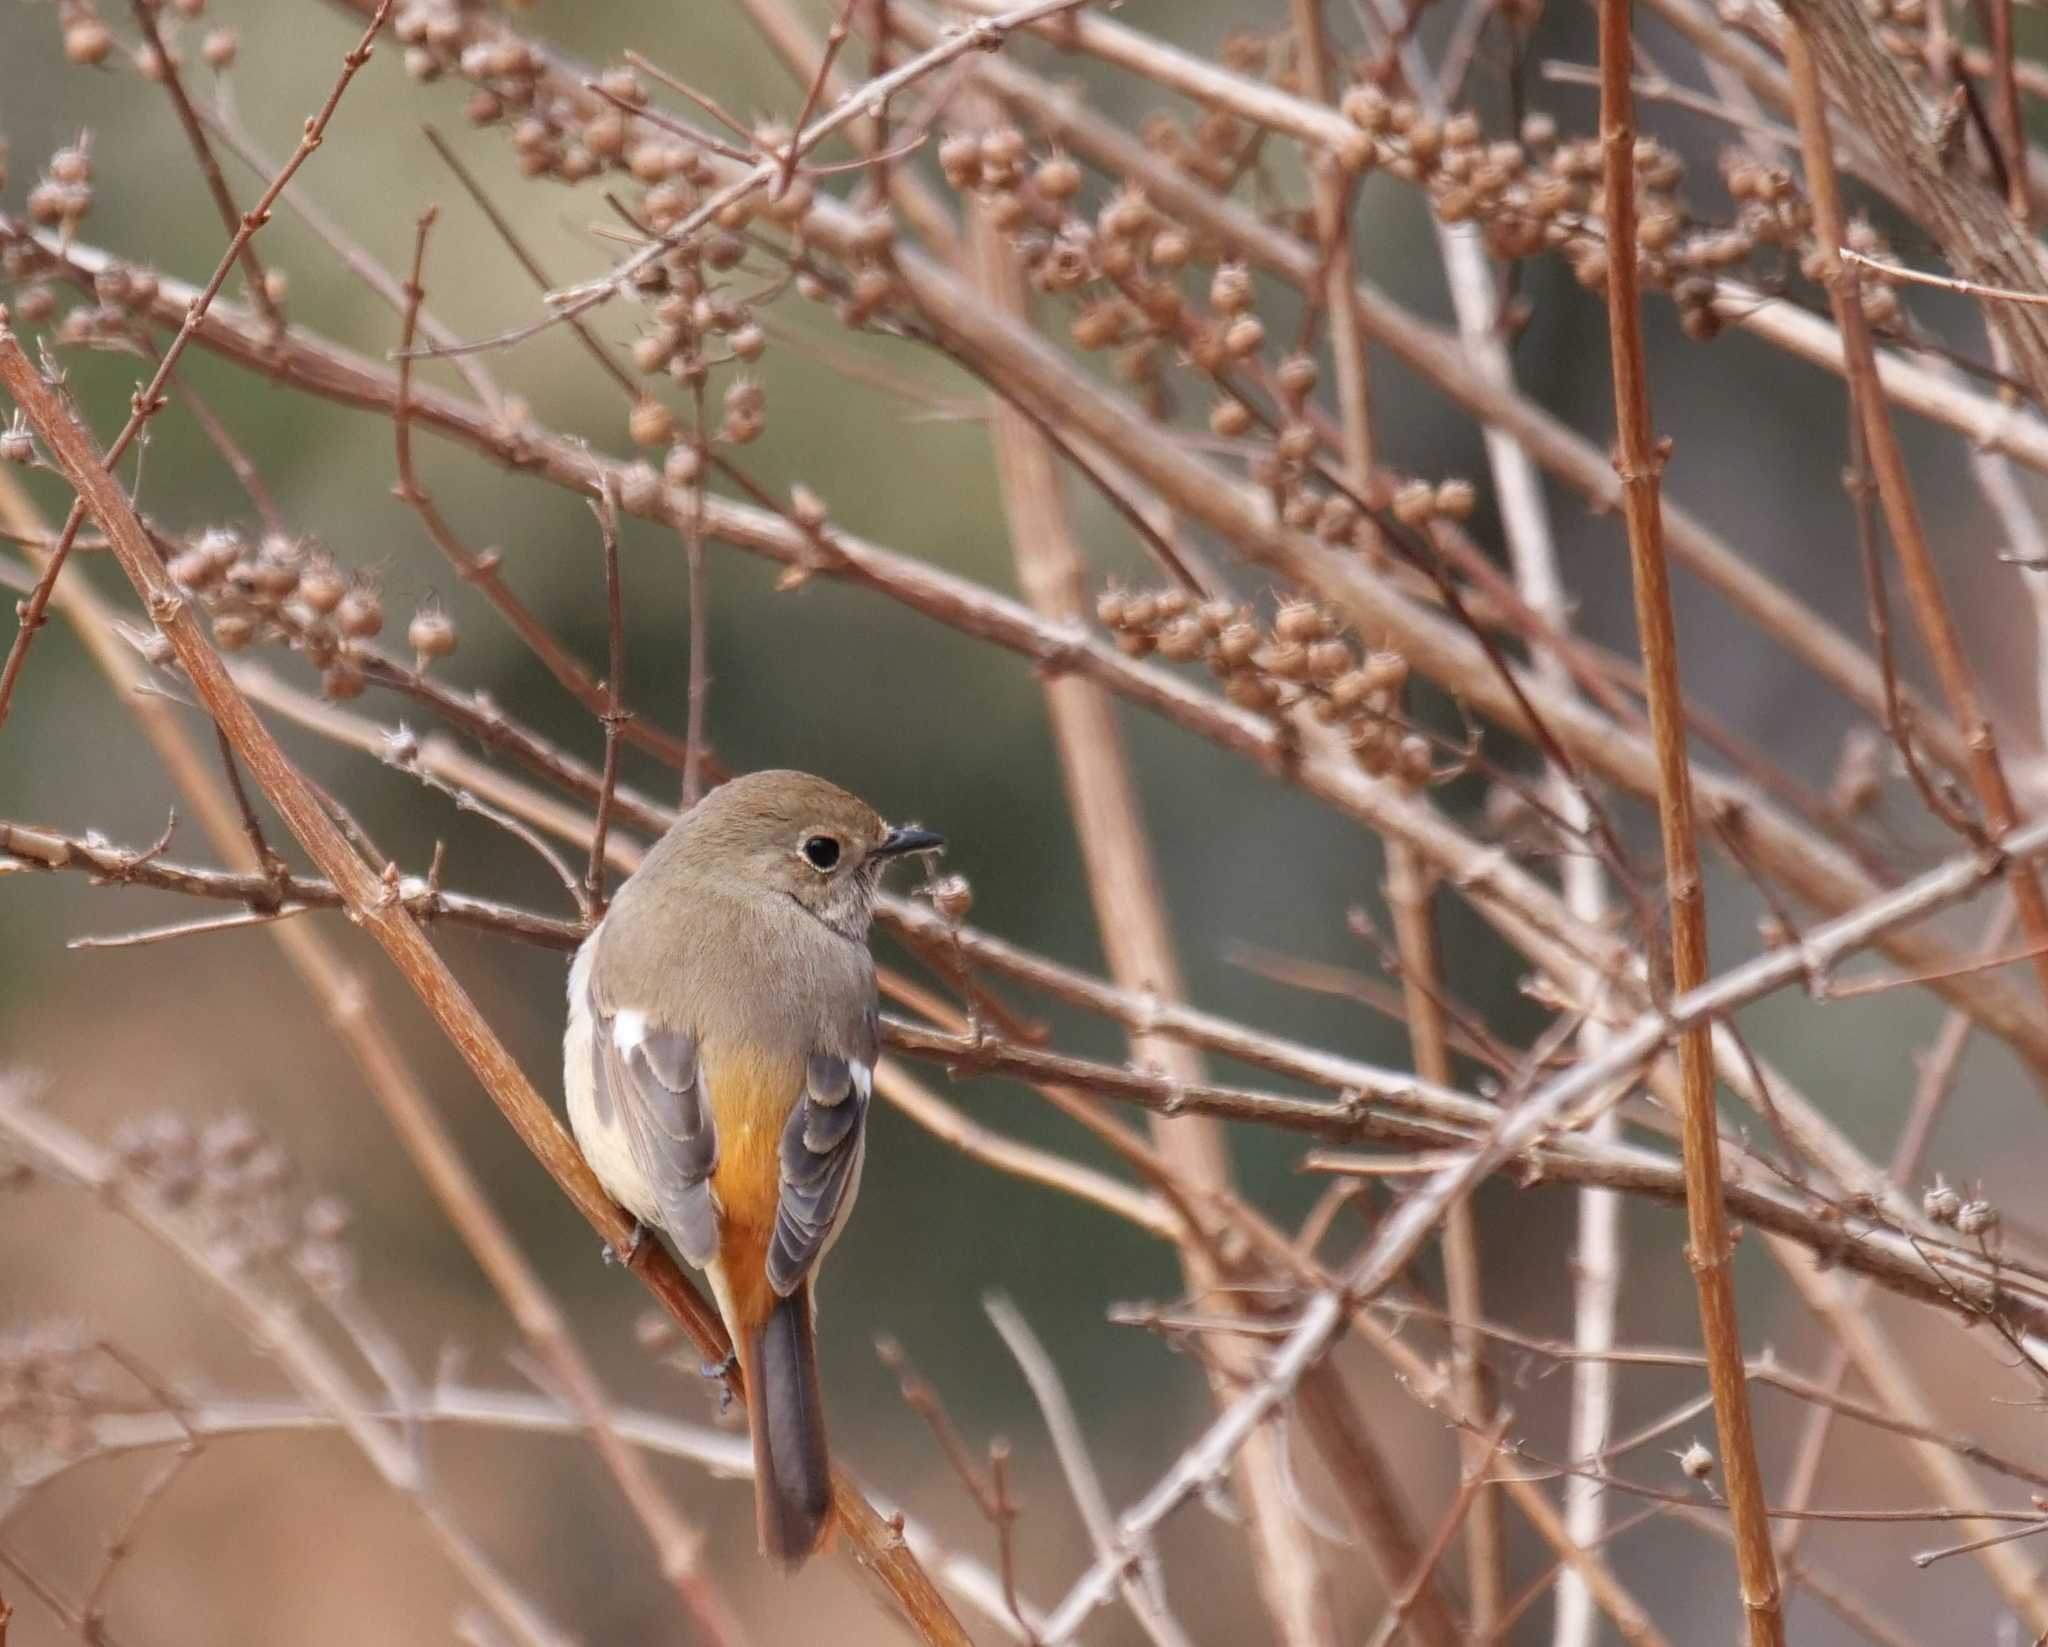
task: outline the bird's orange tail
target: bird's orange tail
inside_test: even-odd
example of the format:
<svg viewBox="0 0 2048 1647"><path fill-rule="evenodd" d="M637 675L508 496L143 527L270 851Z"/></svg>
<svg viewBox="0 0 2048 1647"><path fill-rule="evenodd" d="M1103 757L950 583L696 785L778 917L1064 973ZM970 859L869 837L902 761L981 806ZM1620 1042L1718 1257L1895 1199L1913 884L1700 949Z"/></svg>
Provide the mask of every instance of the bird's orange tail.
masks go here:
<svg viewBox="0 0 2048 1647"><path fill-rule="evenodd" d="M810 1288L807 1282L789 1297L776 1299L761 1324L735 1337L744 1383L754 1459L758 1534L762 1552L793 1568L823 1546L831 1525L831 1474L816 1357Z"/></svg>

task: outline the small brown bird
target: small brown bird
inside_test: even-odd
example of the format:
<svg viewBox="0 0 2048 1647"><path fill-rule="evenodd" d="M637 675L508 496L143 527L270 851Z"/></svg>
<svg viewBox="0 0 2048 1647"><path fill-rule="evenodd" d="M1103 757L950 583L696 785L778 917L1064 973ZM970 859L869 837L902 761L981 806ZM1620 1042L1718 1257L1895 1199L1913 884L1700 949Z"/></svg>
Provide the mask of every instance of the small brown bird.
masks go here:
<svg viewBox="0 0 2048 1647"><path fill-rule="evenodd" d="M831 1480L815 1351L813 1272L840 1232L858 1191L878 1037L877 990L867 937L881 871L896 857L942 848L942 837L917 827L889 828L867 804L827 781L794 771L763 771L725 783L689 810L648 855L579 950L570 975L564 1078L571 1124L584 1155L607 1191L647 1227L665 1231L684 1260L707 1271L743 1377L755 1461L758 1534L763 1552L794 1566L820 1547L830 1526Z"/></svg>

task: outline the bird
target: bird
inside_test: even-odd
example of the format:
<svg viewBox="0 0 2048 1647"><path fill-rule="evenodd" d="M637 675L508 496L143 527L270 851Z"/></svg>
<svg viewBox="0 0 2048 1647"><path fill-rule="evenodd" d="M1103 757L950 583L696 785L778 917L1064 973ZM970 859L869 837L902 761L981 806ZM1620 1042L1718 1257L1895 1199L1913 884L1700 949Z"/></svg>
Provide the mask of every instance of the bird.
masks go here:
<svg viewBox="0 0 2048 1647"><path fill-rule="evenodd" d="M651 1229L664 1233L681 1258L706 1272L741 1374L755 1466L757 1536L762 1552L792 1571L830 1538L831 1479L815 1340L816 1270L845 1225L859 1188L879 1037L878 994L868 935L881 875L894 860L943 849L943 837L915 825L890 827L872 807L825 778L769 769L734 778L703 796L654 846L579 948L570 971L564 1078L571 1132L603 1188L640 1222L634 1245Z"/></svg>

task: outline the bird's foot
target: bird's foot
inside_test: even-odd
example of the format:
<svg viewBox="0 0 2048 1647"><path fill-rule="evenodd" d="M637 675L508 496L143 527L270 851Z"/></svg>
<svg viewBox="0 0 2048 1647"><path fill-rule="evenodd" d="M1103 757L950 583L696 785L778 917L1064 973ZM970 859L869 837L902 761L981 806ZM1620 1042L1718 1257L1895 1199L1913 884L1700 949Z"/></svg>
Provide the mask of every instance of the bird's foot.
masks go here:
<svg viewBox="0 0 2048 1647"><path fill-rule="evenodd" d="M636 1219L633 1228L632 1237L622 1254L609 1243L602 1244L601 1249L603 1260L607 1265L617 1264L623 1267L629 1267L638 1254L647 1237L647 1226Z"/></svg>
<svg viewBox="0 0 2048 1647"><path fill-rule="evenodd" d="M701 1376L719 1386L719 1411L721 1415L728 1411L734 1398L731 1387L727 1380L737 1364L736 1354L728 1353L723 1359L715 1362L707 1361L700 1366Z"/></svg>

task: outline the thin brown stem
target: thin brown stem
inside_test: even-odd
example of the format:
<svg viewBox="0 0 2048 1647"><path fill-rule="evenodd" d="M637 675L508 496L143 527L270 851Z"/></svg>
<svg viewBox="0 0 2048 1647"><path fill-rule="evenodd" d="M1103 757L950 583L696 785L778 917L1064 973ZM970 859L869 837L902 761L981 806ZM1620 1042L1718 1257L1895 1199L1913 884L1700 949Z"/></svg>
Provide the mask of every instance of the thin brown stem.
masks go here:
<svg viewBox="0 0 2048 1647"><path fill-rule="evenodd" d="M484 188L437 129L431 125L422 126L422 133L500 238L519 265L542 291L552 288L552 280ZM573 318L567 324L602 371L636 402L641 398L641 389L584 322ZM401 360L412 345L410 336L401 345Z"/></svg>
<svg viewBox="0 0 2048 1647"><path fill-rule="evenodd" d="M415 468L412 434L416 406L413 339L424 292L422 279L427 241L439 210L430 206L417 221L411 273L405 285L393 415L397 475L396 495L418 515L429 536L465 583L476 587L563 688L600 720L607 714L607 691L504 580L497 551L473 552L454 531L419 480ZM687 750L668 735L630 716L622 727L626 740L659 759L680 767Z"/></svg>
<svg viewBox="0 0 2048 1647"><path fill-rule="evenodd" d="M708 584L704 547L707 505L707 479L705 471L709 456L705 387L699 381L693 396L692 448L697 458L685 508L682 534L685 553L689 614L685 753L681 783L681 806L686 811L702 796L706 747L706 721L710 686Z"/></svg>
<svg viewBox="0 0 2048 1647"><path fill-rule="evenodd" d="M600 528L605 569L609 655L606 711L603 718L605 740L603 766L586 877L587 904L593 919L602 918L606 905L605 881L606 845L617 794L620 741L629 717L622 703L626 663L616 495L608 483L593 508Z"/></svg>
<svg viewBox="0 0 2048 1647"><path fill-rule="evenodd" d="M1636 609L1658 768L1658 803L1670 913L1670 983L1675 995L1697 988L1709 976L1704 898L1696 840L1675 626L1660 518L1659 479L1664 457L1652 433L1637 276L1631 0L1600 0L1601 144L1610 245L1607 293L1619 453ZM1699 1025L1682 1033L1677 1044L1683 1081L1688 1260L1695 1274L1726 1485L1737 1538L1738 1569L1751 1647L1782 1647L1785 1639L1778 1580L1753 1432L1732 1280L1733 1245L1723 1199L1710 1032Z"/></svg>
<svg viewBox="0 0 2048 1647"><path fill-rule="evenodd" d="M161 74L161 82L170 98L222 223L232 240L240 230L242 214L233 199L198 114L186 90L176 54L169 49L159 29L155 7L147 0L131 0L131 12ZM248 298L275 330L282 332L288 322L268 287L265 272L251 241L244 239L239 250Z"/></svg>

